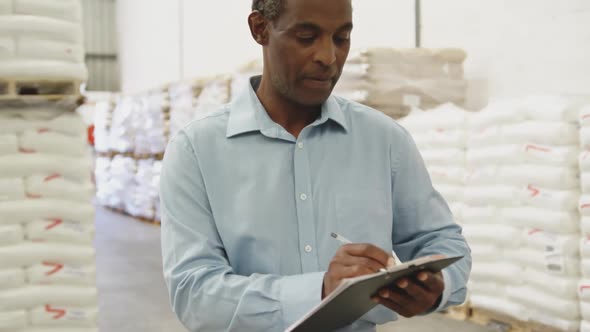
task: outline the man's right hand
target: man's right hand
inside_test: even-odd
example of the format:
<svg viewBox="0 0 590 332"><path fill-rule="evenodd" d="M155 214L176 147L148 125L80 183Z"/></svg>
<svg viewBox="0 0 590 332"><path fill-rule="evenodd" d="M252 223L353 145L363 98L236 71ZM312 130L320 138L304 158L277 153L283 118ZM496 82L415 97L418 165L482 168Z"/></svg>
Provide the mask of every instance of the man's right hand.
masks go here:
<svg viewBox="0 0 590 332"><path fill-rule="evenodd" d="M336 289L343 279L355 277L378 272L382 268L394 267L395 263L394 258L389 254L376 246L369 244L347 244L340 247L331 261L328 270L324 275L323 286L322 299L329 295L335 289Z"/></svg>

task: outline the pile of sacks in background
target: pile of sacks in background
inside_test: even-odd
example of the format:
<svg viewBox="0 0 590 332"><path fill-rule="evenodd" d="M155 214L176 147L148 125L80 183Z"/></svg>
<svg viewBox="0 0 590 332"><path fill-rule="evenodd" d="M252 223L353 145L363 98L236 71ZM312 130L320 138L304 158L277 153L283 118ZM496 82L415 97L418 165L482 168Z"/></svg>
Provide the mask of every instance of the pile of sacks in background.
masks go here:
<svg viewBox="0 0 590 332"><path fill-rule="evenodd" d="M581 223L580 227L581 233L580 245L581 265L581 273L583 278L580 282L578 290L582 320L580 332L590 332L590 103L582 108L579 115L580 131L580 141L582 150L579 160L580 174L580 182L582 194L578 207L581 215Z"/></svg>
<svg viewBox="0 0 590 332"><path fill-rule="evenodd" d="M336 86L334 93L345 98L370 106L396 119L407 115L413 108L430 109L448 102L464 106L467 84L463 76L463 63L466 58L466 52L456 49L382 49L376 48L351 52L345 65L340 80Z"/></svg>
<svg viewBox="0 0 590 332"><path fill-rule="evenodd" d="M86 127L79 116L73 112L65 112L48 106L36 109L0 109L0 330L15 332L42 331L79 332L97 332L98 305L97 300L95 254L93 247L94 229L94 209L91 203L94 191L91 180L92 163L87 144Z"/></svg>
<svg viewBox="0 0 590 332"><path fill-rule="evenodd" d="M170 123L170 137L174 136L177 132L194 119L208 112L213 111L230 100L231 81L229 77L225 76L221 76L210 79L205 79L192 82L182 82L173 84L168 88L171 108Z"/></svg>
<svg viewBox="0 0 590 332"><path fill-rule="evenodd" d="M470 285L472 306L499 312L520 320L536 322L565 331L577 331L580 323L577 288L580 266L578 245L580 236L577 203L579 196L579 175L577 163L579 152L577 110L569 99L558 97L531 97L493 103L481 112L473 115L470 122L467 155L468 173L464 195L465 205L463 212L464 232L471 245L473 254L473 267Z"/></svg>
<svg viewBox="0 0 590 332"><path fill-rule="evenodd" d="M580 153L580 137L583 149L590 150L590 131L583 127L590 125L590 108L573 99L549 96L499 101L491 104L479 113L469 113L449 104L426 112L416 111L400 121L412 134L430 172L434 186L449 202L456 220L463 224L464 233L472 248L473 268L469 285L469 303L471 307L499 313L521 321L535 322L564 331L588 330L588 323L579 321L583 318L590 322L590 195L580 198L580 186L586 194L590 189L590 152ZM584 277L589 279L580 281L580 268Z"/></svg>

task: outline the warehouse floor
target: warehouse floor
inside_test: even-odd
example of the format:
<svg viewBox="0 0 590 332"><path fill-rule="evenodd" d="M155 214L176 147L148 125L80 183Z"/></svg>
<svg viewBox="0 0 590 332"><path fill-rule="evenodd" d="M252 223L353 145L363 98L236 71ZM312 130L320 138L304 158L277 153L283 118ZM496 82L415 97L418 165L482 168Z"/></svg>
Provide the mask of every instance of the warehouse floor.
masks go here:
<svg viewBox="0 0 590 332"><path fill-rule="evenodd" d="M101 332L177 332L186 331L171 312L161 270L159 231L158 227L136 221L101 208L97 208L96 221L96 237L98 280L100 311L99 327ZM428 317L400 321L379 329L380 332L397 331L411 332L416 331L458 332L485 331L483 327L461 322L451 321L439 315L432 315Z"/></svg>

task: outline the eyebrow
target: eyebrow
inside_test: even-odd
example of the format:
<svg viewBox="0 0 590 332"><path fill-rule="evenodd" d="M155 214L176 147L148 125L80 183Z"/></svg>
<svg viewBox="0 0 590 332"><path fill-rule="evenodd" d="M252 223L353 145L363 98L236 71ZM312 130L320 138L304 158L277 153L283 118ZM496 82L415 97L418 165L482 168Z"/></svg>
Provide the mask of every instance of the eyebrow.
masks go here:
<svg viewBox="0 0 590 332"><path fill-rule="evenodd" d="M322 30L321 27L316 24L309 22L302 22L295 24L292 29L293 30L311 30L318 31ZM337 31L346 30L352 30L353 28L353 24L352 22L348 22L337 29Z"/></svg>

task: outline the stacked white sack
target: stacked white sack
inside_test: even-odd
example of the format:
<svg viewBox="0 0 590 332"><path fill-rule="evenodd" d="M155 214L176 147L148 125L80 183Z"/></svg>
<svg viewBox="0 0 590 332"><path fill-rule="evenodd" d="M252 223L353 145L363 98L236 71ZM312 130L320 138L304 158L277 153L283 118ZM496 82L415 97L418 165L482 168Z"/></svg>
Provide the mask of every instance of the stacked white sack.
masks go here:
<svg viewBox="0 0 590 332"><path fill-rule="evenodd" d="M94 189L91 180L91 158L87 150L86 129L80 117L72 112L56 112L48 109L24 110L18 114L0 111L0 212L0 331L79 331L88 332L97 330L97 312L96 269L92 244L94 235L94 210L91 204Z"/></svg>
<svg viewBox="0 0 590 332"><path fill-rule="evenodd" d="M374 49L352 51L344 67L340 80L335 89L335 94L372 107L394 118L399 118L407 115L412 108L430 109L445 103L450 102L460 105L464 105L466 82L463 78L463 63L467 55L464 51L456 49Z"/></svg>
<svg viewBox="0 0 590 332"><path fill-rule="evenodd" d="M579 158L580 180L582 195L580 199L578 207L581 215L580 223L581 237L580 243L581 269L582 278L578 288L580 303L580 309L582 318L581 331L590 332L590 104L582 106L579 114L580 132L580 144L582 151Z"/></svg>
<svg viewBox="0 0 590 332"><path fill-rule="evenodd" d="M162 154L165 150L168 138L169 102L167 93L159 92L154 92L138 97L139 107L135 109L137 115L132 117L135 135L134 140L134 156L148 156Z"/></svg>
<svg viewBox="0 0 590 332"><path fill-rule="evenodd" d="M444 197L452 211L456 222L461 223L465 170L466 137L467 117L471 114L452 104L444 104L434 109L426 111L415 110L406 117L399 120L400 124L410 132L425 162L435 188Z"/></svg>
<svg viewBox="0 0 590 332"><path fill-rule="evenodd" d="M500 312L520 320L531 320L566 331L578 331L580 317L576 287L579 276L579 257L577 247L579 236L577 201L579 194L577 159L579 153L576 111L568 100L560 97L531 97L526 99L497 102L471 117L467 154L468 175L466 179L465 198L466 207L463 211L464 232L471 244L474 260L470 285L472 306Z"/></svg>
<svg viewBox="0 0 590 332"><path fill-rule="evenodd" d="M8 78L63 79L85 80L87 76L87 70L84 63L84 49L82 23L82 8L79 0L44 1L40 0L0 0L0 59L0 77Z"/></svg>
<svg viewBox="0 0 590 332"><path fill-rule="evenodd" d="M174 135L194 118L195 109L197 101L197 97L201 94L202 86L199 82L179 82L171 85L168 90L170 102L170 120L169 125L170 133L170 137L174 136Z"/></svg>
<svg viewBox="0 0 590 332"><path fill-rule="evenodd" d="M261 60L254 60L242 67L237 72L232 75L231 88L231 101L235 100L243 92L252 76L262 75L263 68L263 64Z"/></svg>
<svg viewBox="0 0 590 332"><path fill-rule="evenodd" d="M94 106L94 114L93 118L94 128L94 143L95 151L99 153L108 153L110 148L109 137L113 107L112 103L109 101L99 101Z"/></svg>

